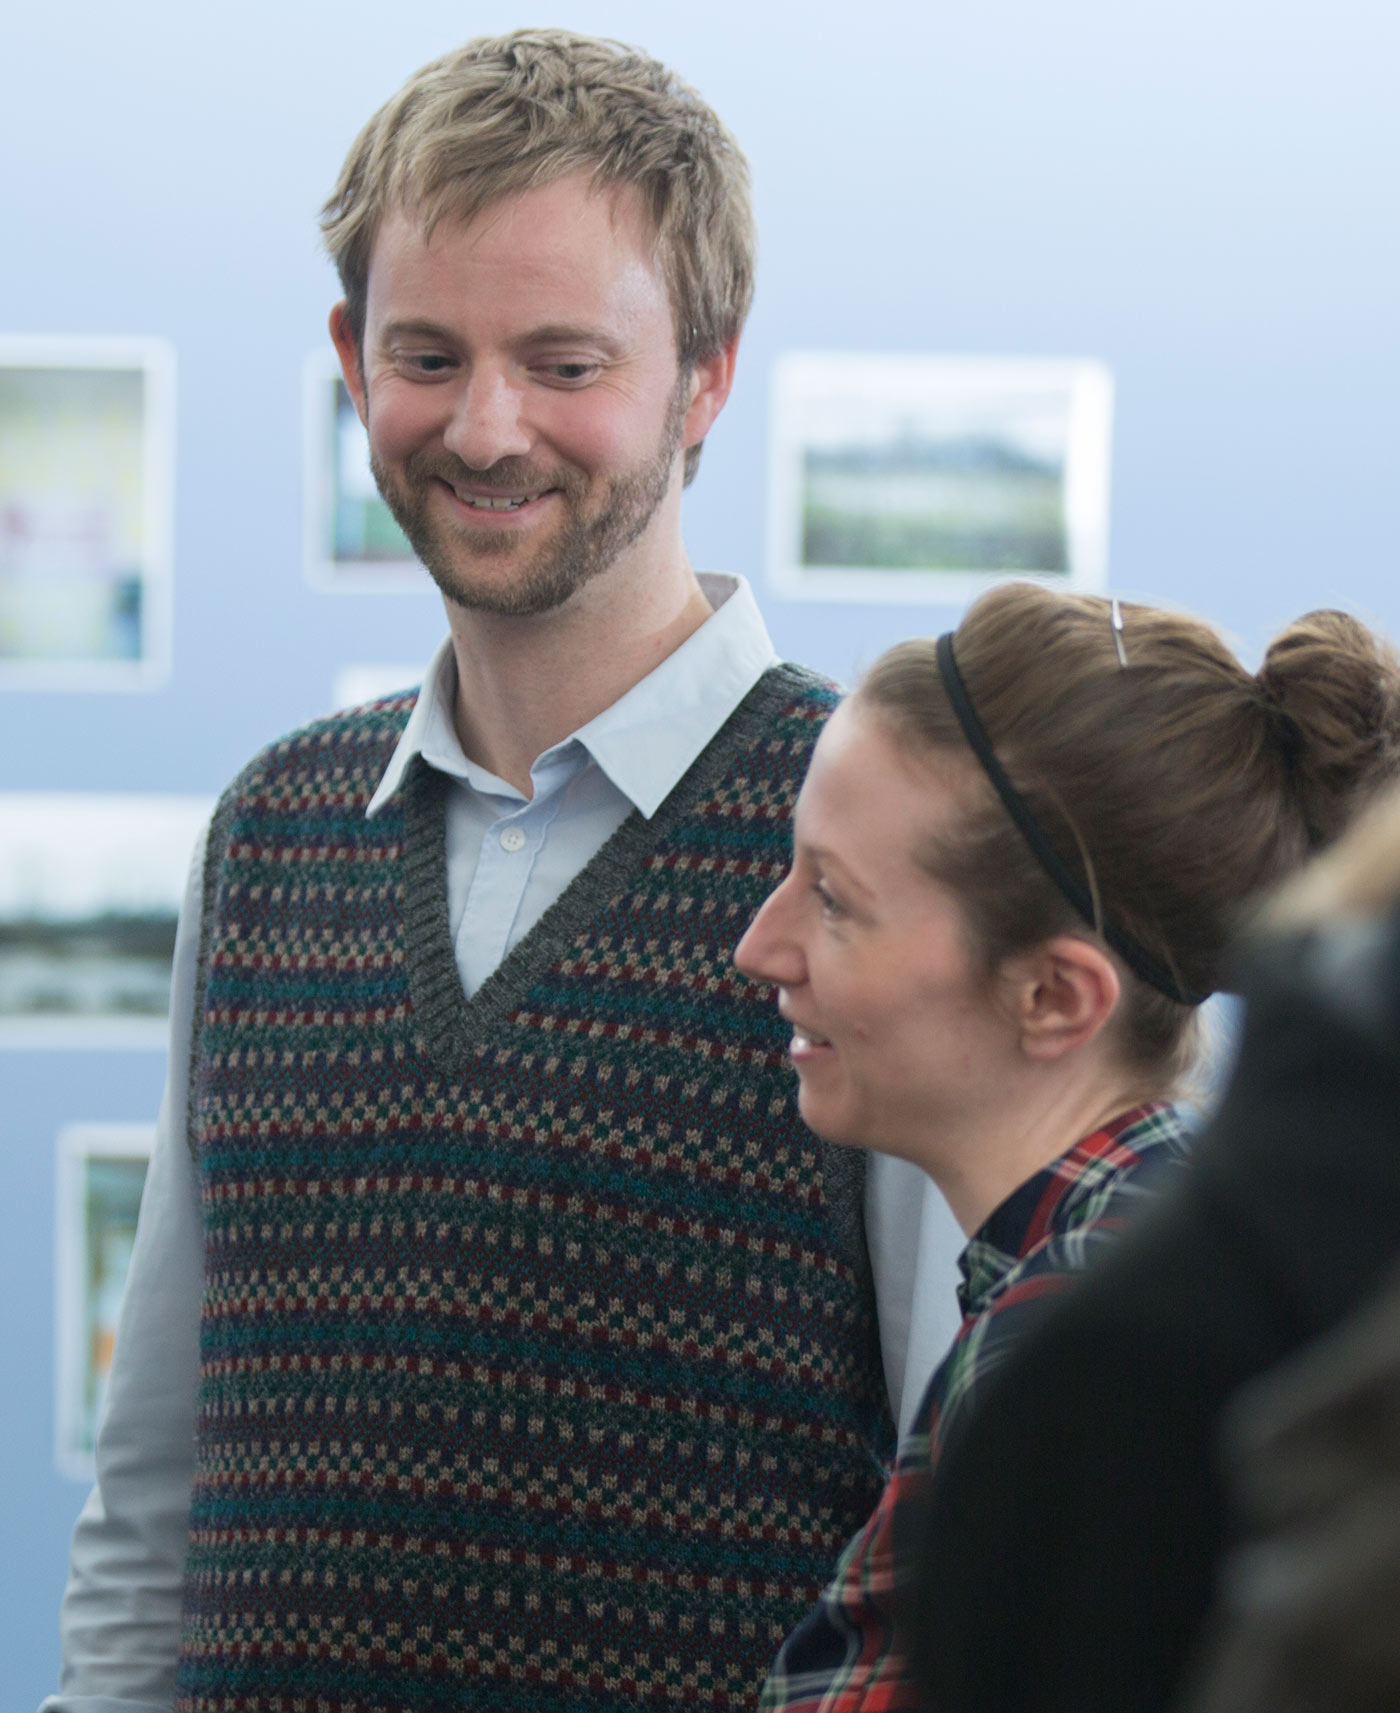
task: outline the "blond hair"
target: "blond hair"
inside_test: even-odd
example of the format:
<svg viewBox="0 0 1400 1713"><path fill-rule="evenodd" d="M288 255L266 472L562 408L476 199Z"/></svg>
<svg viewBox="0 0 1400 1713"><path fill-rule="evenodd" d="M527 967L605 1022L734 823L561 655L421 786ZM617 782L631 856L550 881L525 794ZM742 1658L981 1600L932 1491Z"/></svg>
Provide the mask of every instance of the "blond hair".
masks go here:
<svg viewBox="0 0 1400 1713"><path fill-rule="evenodd" d="M994 752L1064 865L1094 901L1100 919L1126 931L1187 992L1207 993L1221 983L1228 945L1247 905L1332 840L1400 766L1400 664L1389 647L1348 614L1326 611L1301 617L1274 641L1257 676L1248 673L1213 628L1187 616L1122 602L1124 663L1120 662L1108 601L1012 582L996 589L972 606L955 635L957 665ZM933 830L921 860L961 898L990 970L1013 954L1083 925L979 772L958 825ZM884 718L894 736L914 753L973 758L943 688L932 641L914 641L889 650L863 680L856 698ZM1169 1082L1187 1070L1194 1051L1193 1009L1128 974L1118 1029L1125 1062Z"/></svg>
<svg viewBox="0 0 1400 1713"><path fill-rule="evenodd" d="M471 41L419 70L370 120L354 142L322 215L322 232L345 292L349 322L358 342L363 339L370 257L381 222L392 208L417 217L425 239L443 217L466 222L496 200L585 172L599 191L635 185L655 226L657 251L675 316L678 356L683 367L719 353L741 332L752 299L754 242L747 163L730 133L696 92L658 62L624 44L553 29L530 29ZM698 445L687 451L685 481L692 480L701 452Z"/></svg>
<svg viewBox="0 0 1400 1713"><path fill-rule="evenodd" d="M1400 904L1400 789L1389 789L1367 808L1341 840L1288 881L1260 912L1260 930L1280 932L1318 927L1344 920L1377 916Z"/></svg>

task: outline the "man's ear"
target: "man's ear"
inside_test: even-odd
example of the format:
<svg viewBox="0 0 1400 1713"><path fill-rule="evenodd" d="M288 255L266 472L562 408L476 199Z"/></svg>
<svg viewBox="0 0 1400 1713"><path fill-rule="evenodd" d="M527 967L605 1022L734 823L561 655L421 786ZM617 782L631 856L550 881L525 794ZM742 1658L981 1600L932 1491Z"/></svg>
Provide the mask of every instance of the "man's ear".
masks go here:
<svg viewBox="0 0 1400 1713"><path fill-rule="evenodd" d="M726 402L732 386L739 340L737 335L718 352L696 361L691 369L691 396L683 424L682 444L686 449L703 441Z"/></svg>
<svg viewBox="0 0 1400 1713"><path fill-rule="evenodd" d="M361 421L367 425L367 405L361 356L361 343L352 326L346 301L342 300L333 306L329 318L330 334L338 356L344 380Z"/></svg>
<svg viewBox="0 0 1400 1713"><path fill-rule="evenodd" d="M1116 1010L1123 988L1115 962L1100 946L1075 936L1065 933L1013 960L1006 974L1013 983L1013 998L1022 1051L1036 1060L1049 1061L1088 1044L1100 1033Z"/></svg>

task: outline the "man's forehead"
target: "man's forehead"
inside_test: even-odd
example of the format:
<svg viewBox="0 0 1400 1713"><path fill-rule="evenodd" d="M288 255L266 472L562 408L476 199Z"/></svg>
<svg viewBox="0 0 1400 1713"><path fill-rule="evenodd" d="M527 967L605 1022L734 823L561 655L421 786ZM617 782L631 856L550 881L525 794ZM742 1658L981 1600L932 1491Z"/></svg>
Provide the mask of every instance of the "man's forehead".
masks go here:
<svg viewBox="0 0 1400 1713"><path fill-rule="evenodd" d="M648 254L655 253L659 237L657 225L641 189L633 183L600 183L594 173L580 170L481 198L469 183L449 185L416 199L399 198L387 207L376 237L392 229L402 235L414 234L426 245L453 233L484 241L511 235L518 225L523 236L543 218L559 233L594 231L602 221L618 237L631 241Z"/></svg>
<svg viewBox="0 0 1400 1713"><path fill-rule="evenodd" d="M378 323L405 320L455 321L460 315L499 317L585 331L610 328L621 337L629 327L636 335L664 315L668 339L674 337L675 313L672 286L657 251L651 215L635 185L595 187L589 175L578 174L497 197L480 209L396 203L386 213L372 245L367 282L370 317Z"/></svg>

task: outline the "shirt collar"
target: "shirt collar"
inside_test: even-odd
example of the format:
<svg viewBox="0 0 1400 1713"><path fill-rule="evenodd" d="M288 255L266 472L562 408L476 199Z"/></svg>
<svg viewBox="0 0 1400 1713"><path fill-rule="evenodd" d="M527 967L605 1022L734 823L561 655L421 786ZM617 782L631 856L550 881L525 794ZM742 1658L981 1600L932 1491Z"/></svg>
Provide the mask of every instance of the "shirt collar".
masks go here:
<svg viewBox="0 0 1400 1713"><path fill-rule="evenodd" d="M651 817L698 756L777 657L750 587L741 577L704 574L698 580L713 610L712 616L656 668L615 702L574 734L616 786L646 816Z"/></svg>
<svg viewBox="0 0 1400 1713"><path fill-rule="evenodd" d="M1159 1149L1180 1150L1186 1130L1180 1111L1169 1103L1153 1103L1128 1110L1086 1137L1014 1190L990 1215L969 1241L958 1262L963 1277L959 1294L964 1314L978 1312L1012 1269L1051 1234L1071 1229L1082 1220L1081 1203L1107 1179Z"/></svg>
<svg viewBox="0 0 1400 1713"><path fill-rule="evenodd" d="M549 753L581 744L615 785L645 816L652 816L697 757L777 657L749 585L742 577L701 573L699 583L713 610L711 617L642 680ZM466 757L456 736L453 709L457 678L450 636L435 652L402 735L365 812L373 817L397 792L414 757L479 789L503 789L501 783Z"/></svg>
<svg viewBox="0 0 1400 1713"><path fill-rule="evenodd" d="M452 717L452 703L456 685L455 661L450 634L437 649L425 672L416 701L389 762L367 806L366 818L375 816L397 792L412 761L420 754L429 765L463 778L469 764L457 738Z"/></svg>

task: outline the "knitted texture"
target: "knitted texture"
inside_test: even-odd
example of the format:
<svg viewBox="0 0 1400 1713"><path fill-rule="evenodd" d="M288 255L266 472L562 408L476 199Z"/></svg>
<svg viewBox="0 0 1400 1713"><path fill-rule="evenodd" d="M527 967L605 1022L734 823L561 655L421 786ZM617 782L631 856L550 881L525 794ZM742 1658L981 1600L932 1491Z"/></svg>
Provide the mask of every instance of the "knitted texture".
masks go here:
<svg viewBox="0 0 1400 1713"><path fill-rule="evenodd" d="M179 1699L181 1710L340 1713L753 1706L769 1662L878 1498L892 1443L860 1217L862 1156L822 1145L798 1120L773 994L732 970L731 947L787 864L791 808L832 692L806 673L770 671L652 819L632 816L469 1002L458 980L447 925L443 779L420 765L373 821L363 813L404 727L411 697L318 723L266 751L225 796L211 832L190 1108L207 1232L199 1410Z"/></svg>

